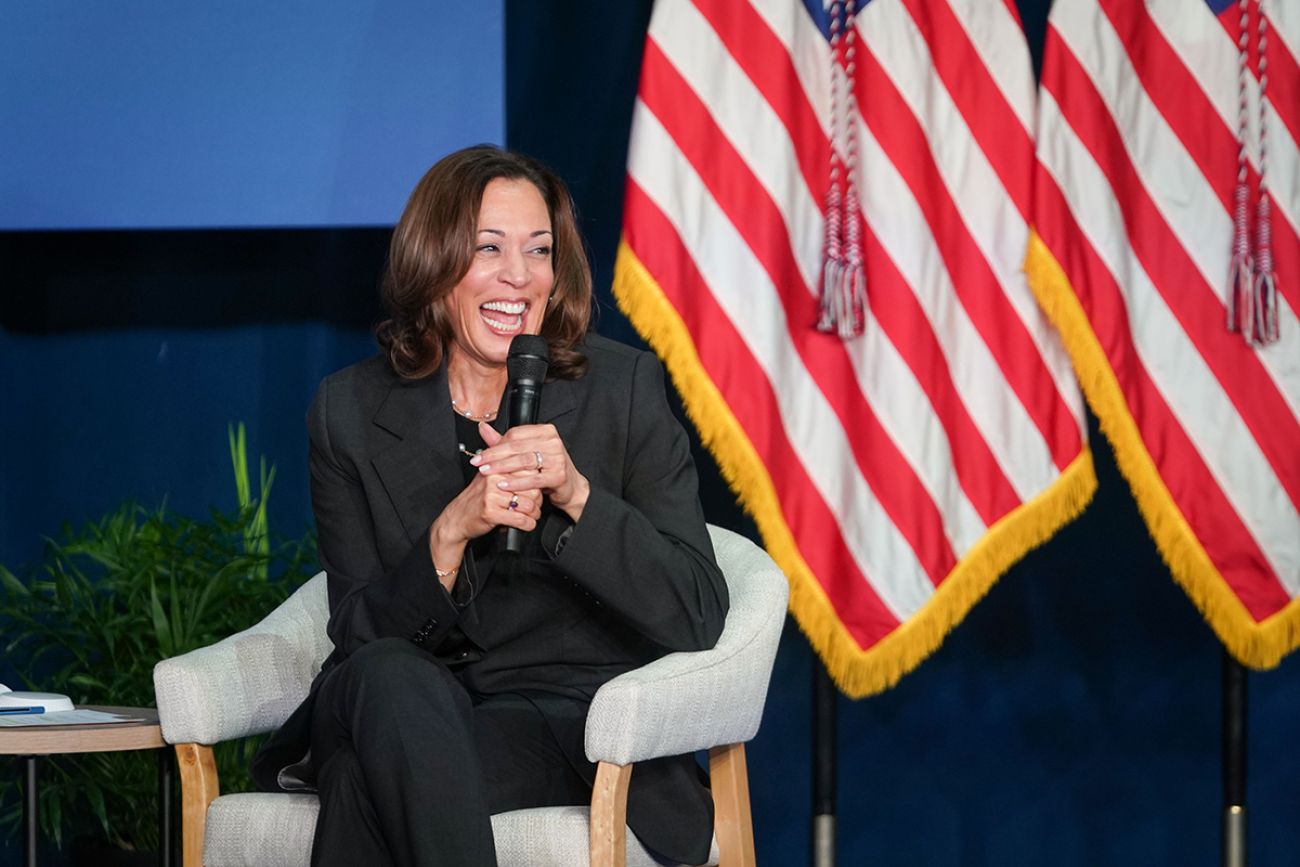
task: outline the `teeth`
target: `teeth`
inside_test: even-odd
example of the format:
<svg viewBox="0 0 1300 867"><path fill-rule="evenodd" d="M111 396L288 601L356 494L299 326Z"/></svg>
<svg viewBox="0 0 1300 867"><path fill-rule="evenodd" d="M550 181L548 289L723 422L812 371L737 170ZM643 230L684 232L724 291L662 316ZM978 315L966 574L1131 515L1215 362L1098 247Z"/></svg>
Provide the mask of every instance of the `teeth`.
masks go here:
<svg viewBox="0 0 1300 867"><path fill-rule="evenodd" d="M511 321L505 321L487 316L481 313L481 319L493 330L507 333L521 331L523 322L522 316L517 314L513 316Z"/></svg>
<svg viewBox="0 0 1300 867"><path fill-rule="evenodd" d="M513 315L518 315L523 313L526 308L525 302L521 301L515 302L488 302L482 305L482 309L497 311Z"/></svg>

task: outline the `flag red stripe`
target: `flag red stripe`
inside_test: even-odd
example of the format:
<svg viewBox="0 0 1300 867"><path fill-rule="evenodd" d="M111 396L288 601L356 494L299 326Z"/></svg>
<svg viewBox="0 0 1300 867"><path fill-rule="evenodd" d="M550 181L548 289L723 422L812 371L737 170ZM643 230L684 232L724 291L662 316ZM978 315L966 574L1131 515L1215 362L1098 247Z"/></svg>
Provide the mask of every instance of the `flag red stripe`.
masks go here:
<svg viewBox="0 0 1300 867"><path fill-rule="evenodd" d="M799 450L789 440L781 423L780 407L767 376L716 301L673 225L630 176L625 197L625 238L690 330L699 360L762 459L778 494L784 519L798 543L800 553L824 589L841 622L862 648L869 648L900 625L888 611L850 553L839 531L839 517L829 508L806 473Z"/></svg>
<svg viewBox="0 0 1300 867"><path fill-rule="evenodd" d="M1276 579L1256 540L1245 526L1151 380L1136 351L1120 289L1074 219L1056 182L1040 167L1035 183L1037 230L1068 276L1114 373L1138 430L1175 504L1230 587L1257 622L1278 611L1289 602L1289 596Z"/></svg>
<svg viewBox="0 0 1300 867"><path fill-rule="evenodd" d="M1045 70L1044 86L1054 94L1066 118L1109 181L1128 228L1129 243L1162 298L1231 401L1293 503L1300 502L1300 426L1254 350L1224 326L1224 305L1201 275L1155 205L1125 150L1122 136L1101 95L1073 54L1062 44L1049 78Z"/></svg>
<svg viewBox="0 0 1300 867"><path fill-rule="evenodd" d="M986 525L991 525L1020 505L1021 501L982 434L971 417L952 376L933 326L886 250L863 220L862 227L865 258L871 263L868 299L873 316L903 358L927 396L943 427L950 446L953 466L963 491Z"/></svg>
<svg viewBox="0 0 1300 867"><path fill-rule="evenodd" d="M716 125L710 113L655 44L648 44L643 62L640 99L671 133L678 147L772 280L785 312L790 339L804 365L847 432L857 466L895 526L906 539L936 585L951 569L957 560L944 531L943 519L929 494L865 400L842 339L818 333L810 324L816 319L816 299L804 283L790 246L787 229L778 208Z"/></svg>
<svg viewBox="0 0 1300 867"><path fill-rule="evenodd" d="M1034 145L1030 132L1026 130L985 65L967 33L947 2L929 2L925 0L904 0L904 4L930 48L935 70L989 162L1025 221L1029 220L1031 169Z"/></svg>
<svg viewBox="0 0 1300 867"><path fill-rule="evenodd" d="M1117 0L1096 0L1114 27L1129 57L1142 59L1132 64L1144 88L1218 198L1225 211L1232 214L1237 180L1238 144L1235 131L1221 122L1213 104L1147 12L1144 4ZM1284 278L1278 281L1278 289L1294 311L1300 305L1300 238L1287 220L1275 214L1273 220L1275 269ZM1248 182L1254 190L1258 183L1258 174L1250 168ZM1230 237L1223 240L1225 249L1233 242Z"/></svg>
<svg viewBox="0 0 1300 867"><path fill-rule="evenodd" d="M984 256L971 239L932 156L927 136L874 56L867 50L858 51L858 87L871 97L863 106L864 120L917 199L951 279L952 288L997 363L1009 386L1020 400L1050 450L1055 466L1061 471L1080 453L1081 441L1077 424L1055 387L1054 380L1046 372L1039 352L1015 309L1010 304Z"/></svg>
<svg viewBox="0 0 1300 867"><path fill-rule="evenodd" d="M799 78L792 59L785 46L749 3L737 3L726 0L693 0L693 4L712 26L730 54L779 117L793 143L800 170L814 200L819 203L829 184L829 142Z"/></svg>

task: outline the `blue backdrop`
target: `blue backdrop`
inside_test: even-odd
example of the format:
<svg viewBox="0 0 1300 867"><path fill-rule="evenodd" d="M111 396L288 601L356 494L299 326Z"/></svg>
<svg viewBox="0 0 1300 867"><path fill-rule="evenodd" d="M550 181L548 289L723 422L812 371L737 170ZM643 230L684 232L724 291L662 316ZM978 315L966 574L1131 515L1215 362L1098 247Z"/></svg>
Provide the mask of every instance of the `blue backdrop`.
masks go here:
<svg viewBox="0 0 1300 867"><path fill-rule="evenodd" d="M392 224L417 178L435 157L469 140L500 140L503 127L503 0L470 3L379 0L225 0L219 3L166 3L155 0L91 3L71 0L0 6L0 228L68 228Z"/></svg>

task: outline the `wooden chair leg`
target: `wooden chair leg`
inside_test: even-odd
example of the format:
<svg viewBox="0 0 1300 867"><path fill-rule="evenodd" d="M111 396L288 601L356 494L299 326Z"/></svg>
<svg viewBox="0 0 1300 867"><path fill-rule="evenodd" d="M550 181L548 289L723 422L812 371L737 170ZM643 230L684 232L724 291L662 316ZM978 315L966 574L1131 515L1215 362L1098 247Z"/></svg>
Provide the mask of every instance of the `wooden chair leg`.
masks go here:
<svg viewBox="0 0 1300 867"><path fill-rule="evenodd" d="M589 818L590 838L590 867L626 867L626 808L628 791L633 765L615 765L601 761L598 765Z"/></svg>
<svg viewBox="0 0 1300 867"><path fill-rule="evenodd" d="M747 777L747 768L743 743L711 748L709 755L710 773L715 811L715 831L720 853L719 867L755 867L756 861Z"/></svg>
<svg viewBox="0 0 1300 867"><path fill-rule="evenodd" d="M219 782L212 747L193 743L175 744L181 786L182 806L182 867L202 867L206 814L209 805L219 794Z"/></svg>

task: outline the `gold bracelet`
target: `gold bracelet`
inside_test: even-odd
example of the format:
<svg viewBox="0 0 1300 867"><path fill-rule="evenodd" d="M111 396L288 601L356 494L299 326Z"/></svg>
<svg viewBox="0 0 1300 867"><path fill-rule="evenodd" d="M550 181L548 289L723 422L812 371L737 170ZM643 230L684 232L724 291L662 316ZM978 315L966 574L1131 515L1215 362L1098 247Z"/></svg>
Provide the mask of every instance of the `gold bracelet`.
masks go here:
<svg viewBox="0 0 1300 867"><path fill-rule="evenodd" d="M435 563L434 565L436 577L440 579L456 574L460 564L457 565L448 570L439 569Z"/></svg>

